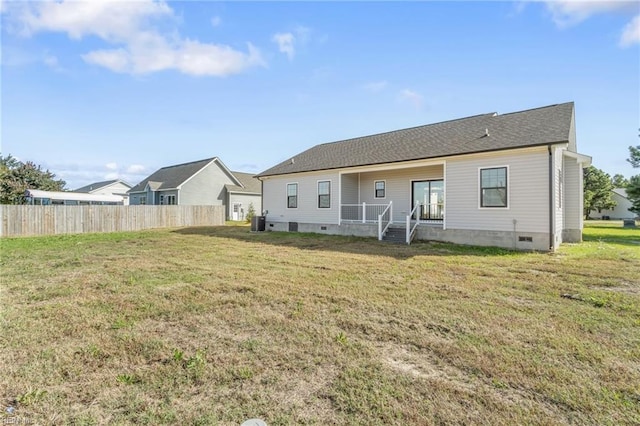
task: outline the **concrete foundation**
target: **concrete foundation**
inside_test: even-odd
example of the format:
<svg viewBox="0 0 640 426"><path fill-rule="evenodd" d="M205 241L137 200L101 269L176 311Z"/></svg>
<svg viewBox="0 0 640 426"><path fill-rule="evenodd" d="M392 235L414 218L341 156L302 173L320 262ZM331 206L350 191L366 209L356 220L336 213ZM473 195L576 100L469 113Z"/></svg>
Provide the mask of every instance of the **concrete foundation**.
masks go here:
<svg viewBox="0 0 640 426"><path fill-rule="evenodd" d="M440 226L426 225L418 225L414 240L421 240L445 242L468 245L500 247L514 250L533 251L549 251L549 234L545 233L471 230L451 229L443 230ZM298 232L305 232L334 235L344 235L377 238L377 232L378 228L376 223L356 224L352 223L334 224L321 224L297 223ZM266 231L275 231L288 232L290 228L289 222L272 222L267 220ZM581 230L568 230L566 236L570 239L566 239L563 231L563 241L572 242L581 241Z"/></svg>
<svg viewBox="0 0 640 426"><path fill-rule="evenodd" d="M562 231L562 238L563 242L573 243L577 243L582 242L582 230L580 229L566 229Z"/></svg>

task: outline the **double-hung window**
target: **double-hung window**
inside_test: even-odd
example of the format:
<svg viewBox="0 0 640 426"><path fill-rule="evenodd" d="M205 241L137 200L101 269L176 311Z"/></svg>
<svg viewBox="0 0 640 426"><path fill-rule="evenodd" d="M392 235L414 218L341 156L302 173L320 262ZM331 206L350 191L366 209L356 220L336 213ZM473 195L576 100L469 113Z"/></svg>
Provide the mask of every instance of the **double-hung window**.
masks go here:
<svg viewBox="0 0 640 426"><path fill-rule="evenodd" d="M375 181L374 185L375 189L375 198L385 198L385 193L386 193L385 189L386 184L385 181Z"/></svg>
<svg viewBox="0 0 640 426"><path fill-rule="evenodd" d="M176 195L167 195L166 198L167 202L165 203L168 205L175 205L176 203Z"/></svg>
<svg viewBox="0 0 640 426"><path fill-rule="evenodd" d="M287 184L287 208L297 208L298 194L298 184L296 183L290 183L292 184Z"/></svg>
<svg viewBox="0 0 640 426"><path fill-rule="evenodd" d="M493 168L486 168L480 169L480 207L485 208L504 208L508 207L508 196L507 177L508 179L507 167L495 167Z"/></svg>
<svg viewBox="0 0 640 426"><path fill-rule="evenodd" d="M331 181L318 181L318 208L330 208L330 191Z"/></svg>

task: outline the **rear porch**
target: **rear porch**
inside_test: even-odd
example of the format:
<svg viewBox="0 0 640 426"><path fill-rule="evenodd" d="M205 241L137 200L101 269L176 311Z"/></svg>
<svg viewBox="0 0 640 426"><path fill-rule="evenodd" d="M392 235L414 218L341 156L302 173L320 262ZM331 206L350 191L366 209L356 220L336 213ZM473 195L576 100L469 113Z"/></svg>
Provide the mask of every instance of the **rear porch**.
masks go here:
<svg viewBox="0 0 640 426"><path fill-rule="evenodd" d="M342 173L340 177L340 199L339 224L352 228L359 225L366 227L377 225L378 239L382 240L393 233L393 240L398 242L400 234L404 232L404 242L410 243L414 236L418 227L433 227L443 229L445 221L445 198L444 163L435 165Z"/></svg>

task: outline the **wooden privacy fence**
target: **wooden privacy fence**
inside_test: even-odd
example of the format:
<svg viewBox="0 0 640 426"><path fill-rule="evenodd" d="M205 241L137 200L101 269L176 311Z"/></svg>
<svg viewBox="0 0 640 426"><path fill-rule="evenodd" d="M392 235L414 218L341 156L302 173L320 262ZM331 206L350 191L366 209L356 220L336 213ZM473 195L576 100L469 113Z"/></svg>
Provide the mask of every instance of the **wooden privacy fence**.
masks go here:
<svg viewBox="0 0 640 426"><path fill-rule="evenodd" d="M1 236L4 237L107 232L134 231L153 228L196 226L216 226L224 224L225 214L225 206L191 206L169 205L164 206L146 205L127 206L117 205L91 205L73 206L65 205L49 206L27 205L0 205Z"/></svg>

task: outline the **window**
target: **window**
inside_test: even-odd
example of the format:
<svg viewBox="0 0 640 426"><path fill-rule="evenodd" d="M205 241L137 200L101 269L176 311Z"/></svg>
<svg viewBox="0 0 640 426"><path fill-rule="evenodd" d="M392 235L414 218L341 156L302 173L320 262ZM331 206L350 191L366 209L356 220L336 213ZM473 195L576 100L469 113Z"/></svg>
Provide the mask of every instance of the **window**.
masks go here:
<svg viewBox="0 0 640 426"><path fill-rule="evenodd" d="M176 195L167 195L166 198L167 201L166 202L167 205L175 205L176 203Z"/></svg>
<svg viewBox="0 0 640 426"><path fill-rule="evenodd" d="M492 168L480 169L480 207L488 208L503 207L507 207L507 167L498 167Z"/></svg>
<svg viewBox="0 0 640 426"><path fill-rule="evenodd" d="M386 185L385 181L375 181L374 185L375 189L375 198L385 198L385 185Z"/></svg>
<svg viewBox="0 0 640 426"><path fill-rule="evenodd" d="M165 199L164 195L160 195L160 205L164 205L165 204L164 201L164 197Z"/></svg>
<svg viewBox="0 0 640 426"><path fill-rule="evenodd" d="M297 183L293 183L291 184L287 184L287 208L297 208L298 190L298 185Z"/></svg>
<svg viewBox="0 0 640 426"><path fill-rule="evenodd" d="M146 205L146 196L140 196L139 203L141 205Z"/></svg>
<svg viewBox="0 0 640 426"><path fill-rule="evenodd" d="M318 181L318 208L330 208L330 181Z"/></svg>

